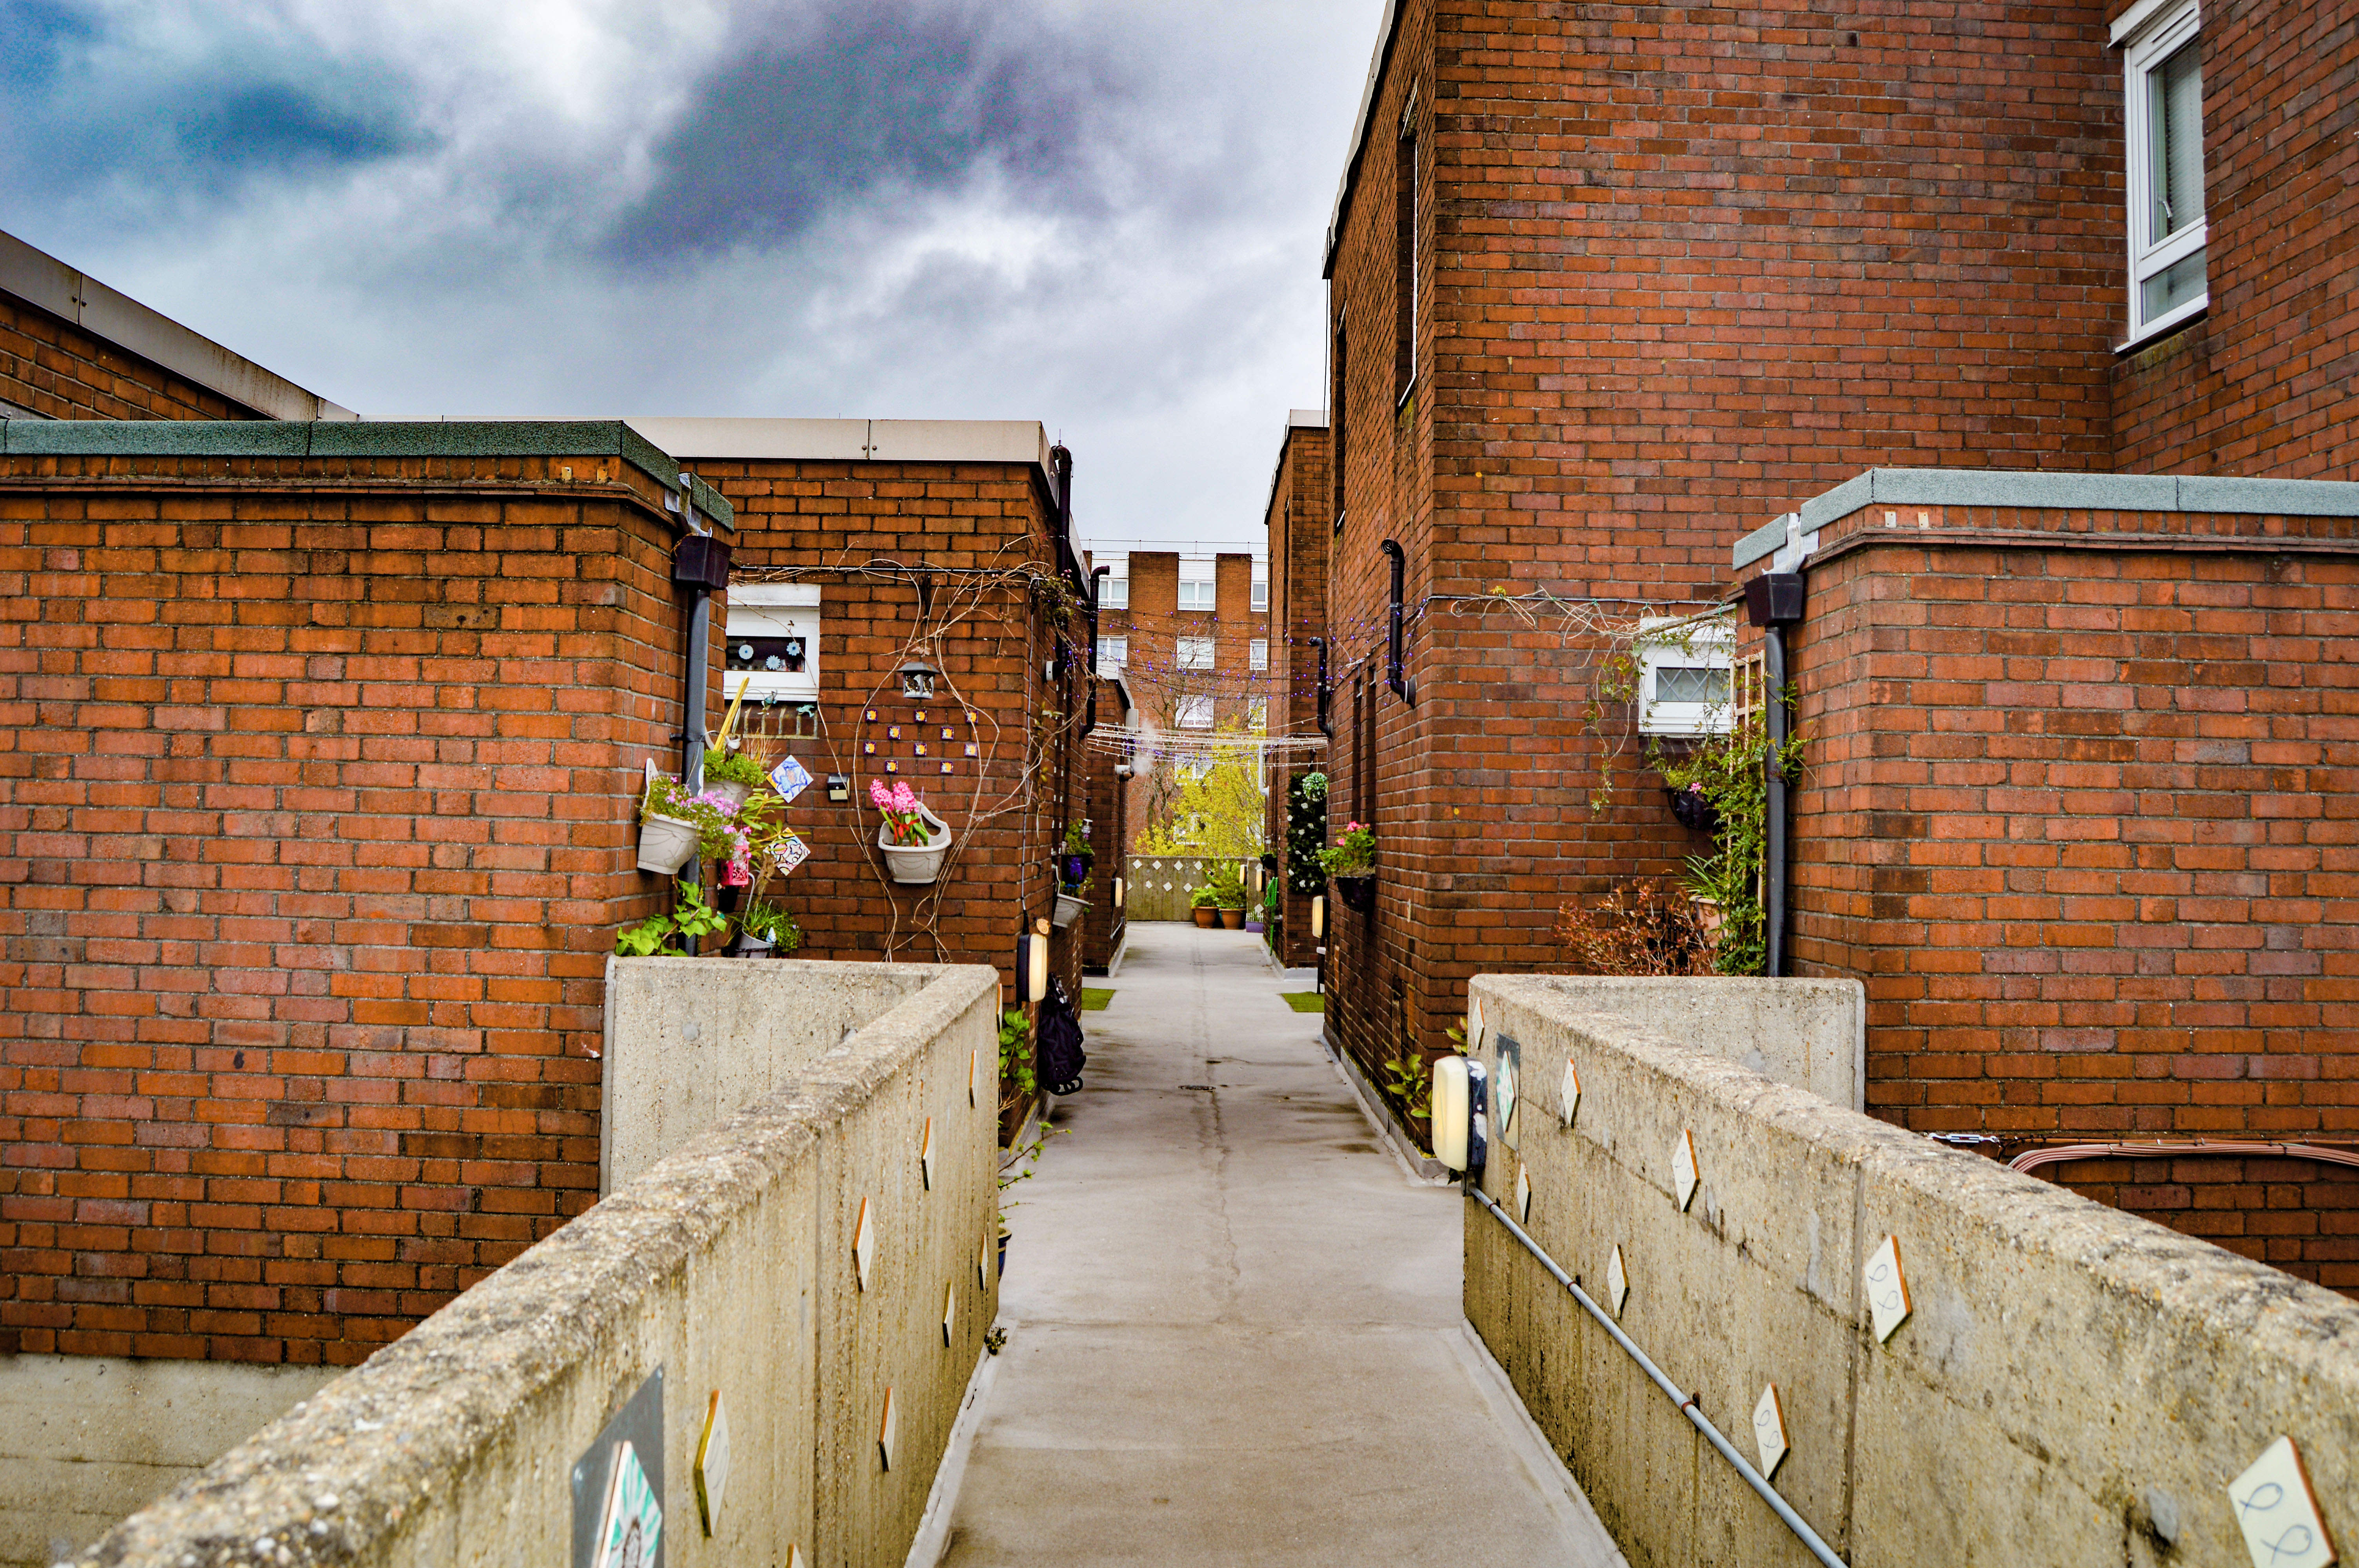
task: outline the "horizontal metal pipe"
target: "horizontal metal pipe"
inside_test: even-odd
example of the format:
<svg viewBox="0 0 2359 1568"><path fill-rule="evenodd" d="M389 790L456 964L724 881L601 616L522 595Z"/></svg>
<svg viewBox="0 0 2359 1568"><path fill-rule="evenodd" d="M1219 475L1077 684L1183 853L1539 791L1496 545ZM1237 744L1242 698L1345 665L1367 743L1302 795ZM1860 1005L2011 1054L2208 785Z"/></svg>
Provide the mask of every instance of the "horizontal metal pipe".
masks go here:
<svg viewBox="0 0 2359 1568"><path fill-rule="evenodd" d="M1805 1546L1826 1568L1848 1568L1825 1542L1701 1412L1691 1395L1682 1392L1619 1325L1488 1194L1469 1184L1467 1193L1480 1201L1636 1362L1716 1450L1725 1458Z"/></svg>
<svg viewBox="0 0 2359 1568"><path fill-rule="evenodd" d="M2009 1168L2025 1173L2052 1163L2104 1158L2159 1158L2227 1156L2294 1158L2359 1168L2359 1152L2305 1143L2196 1140L2176 1142L2129 1143L2124 1142L2095 1142L2046 1147L2027 1151L2009 1161Z"/></svg>

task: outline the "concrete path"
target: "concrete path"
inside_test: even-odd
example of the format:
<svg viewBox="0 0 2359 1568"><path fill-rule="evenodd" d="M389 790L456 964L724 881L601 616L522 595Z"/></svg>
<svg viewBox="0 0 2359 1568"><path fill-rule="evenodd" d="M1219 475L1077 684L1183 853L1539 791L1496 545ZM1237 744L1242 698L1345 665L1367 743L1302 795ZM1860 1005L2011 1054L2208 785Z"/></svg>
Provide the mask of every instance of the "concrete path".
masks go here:
<svg viewBox="0 0 2359 1568"><path fill-rule="evenodd" d="M1455 1563L1617 1566L1623 1561L1464 1324L1461 1308L1461 1197L1455 1189L1417 1185L1379 1142L1318 1043L1320 1018L1287 1008L1256 936L1160 923L1135 925L1110 1008L1088 1014L1088 1087L1064 1103L1037 1175L1016 1185L1002 1321L1009 1341L990 1373L940 1562L954 1565Z"/></svg>

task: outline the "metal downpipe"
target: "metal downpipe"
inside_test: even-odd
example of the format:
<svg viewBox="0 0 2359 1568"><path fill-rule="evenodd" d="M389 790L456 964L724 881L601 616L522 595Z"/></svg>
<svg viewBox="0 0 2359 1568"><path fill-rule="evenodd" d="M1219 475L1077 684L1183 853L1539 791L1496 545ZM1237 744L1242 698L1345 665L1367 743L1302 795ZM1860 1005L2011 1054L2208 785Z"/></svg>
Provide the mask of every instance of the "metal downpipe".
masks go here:
<svg viewBox="0 0 2359 1568"><path fill-rule="evenodd" d="M1763 904L1766 939L1765 976L1782 979L1787 970L1788 784L1784 761L1790 728L1790 715L1785 697L1787 680L1784 626L1773 623L1765 630L1765 702L1768 752L1764 763L1766 776Z"/></svg>

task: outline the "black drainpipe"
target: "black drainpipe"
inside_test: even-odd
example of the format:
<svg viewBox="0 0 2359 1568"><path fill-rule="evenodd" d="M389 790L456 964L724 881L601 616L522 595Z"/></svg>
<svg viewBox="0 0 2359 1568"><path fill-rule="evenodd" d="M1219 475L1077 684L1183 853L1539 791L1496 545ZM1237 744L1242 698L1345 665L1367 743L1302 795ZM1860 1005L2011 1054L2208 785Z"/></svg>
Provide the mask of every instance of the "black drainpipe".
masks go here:
<svg viewBox="0 0 2359 1568"><path fill-rule="evenodd" d="M1405 678L1404 652L1404 631L1405 554L1397 540L1386 539L1379 546L1391 561L1390 593L1386 675L1388 687L1396 694L1414 707Z"/></svg>
<svg viewBox="0 0 2359 1568"><path fill-rule="evenodd" d="M1323 636L1308 639L1320 651L1315 701L1316 724L1322 736L1332 740L1333 736L1331 714L1331 691L1329 675L1329 643Z"/></svg>
<svg viewBox="0 0 2359 1568"><path fill-rule="evenodd" d="M1089 692L1084 721L1081 730L1082 737L1086 739L1093 730L1097 721L1097 676L1100 629L1100 579L1111 574L1111 567L1101 566L1094 568L1090 575L1087 606L1089 636L1088 652L1088 665L1085 675Z"/></svg>
<svg viewBox="0 0 2359 1568"><path fill-rule="evenodd" d="M701 791L707 715L706 703L711 649L712 594L727 588L732 546L706 532L698 532L692 479L684 473L679 481L682 524L690 531L676 543L672 581L691 590L684 666L684 704L682 784L692 794ZM691 858L679 879L693 886L701 876L701 862ZM697 939L683 938L684 949L693 957Z"/></svg>
<svg viewBox="0 0 2359 1568"><path fill-rule="evenodd" d="M1807 582L1801 571L1767 573L1745 584L1747 622L1765 632L1765 715L1768 747L1765 765L1764 906L1767 977L1784 977L1787 967L1788 797L1785 758L1792 720L1788 700L1786 629L1802 621Z"/></svg>
<svg viewBox="0 0 2359 1568"><path fill-rule="evenodd" d="M1071 545L1072 512L1071 498L1072 454L1060 443L1051 449L1050 460L1058 489L1058 533L1055 559L1059 575L1070 579L1078 593L1086 591L1080 562L1073 553Z"/></svg>

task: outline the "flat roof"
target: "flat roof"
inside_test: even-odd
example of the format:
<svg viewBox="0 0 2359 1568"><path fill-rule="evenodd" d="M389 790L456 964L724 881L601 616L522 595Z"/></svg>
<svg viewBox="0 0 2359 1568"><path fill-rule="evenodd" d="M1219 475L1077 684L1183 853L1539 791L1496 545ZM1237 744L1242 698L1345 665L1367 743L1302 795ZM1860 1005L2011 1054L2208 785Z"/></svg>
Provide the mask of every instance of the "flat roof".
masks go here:
<svg viewBox="0 0 2359 1568"><path fill-rule="evenodd" d="M354 420L358 415L301 387L126 297L16 237L0 231L0 289L72 323L87 332L271 419L293 421Z"/></svg>

